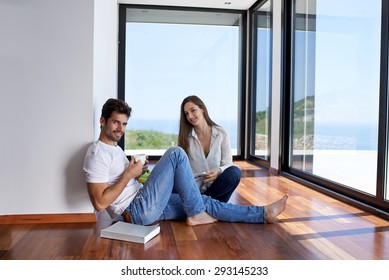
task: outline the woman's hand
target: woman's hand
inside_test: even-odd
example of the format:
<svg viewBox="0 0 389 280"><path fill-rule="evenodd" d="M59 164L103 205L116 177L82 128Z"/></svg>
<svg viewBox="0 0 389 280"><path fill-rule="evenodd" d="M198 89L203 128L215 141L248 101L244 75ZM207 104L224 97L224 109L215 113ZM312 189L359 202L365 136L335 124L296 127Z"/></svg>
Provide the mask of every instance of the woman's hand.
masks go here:
<svg viewBox="0 0 389 280"><path fill-rule="evenodd" d="M221 172L220 168L215 168L217 169L210 170L205 177L204 182L205 183L207 183L215 181L217 178L221 173Z"/></svg>

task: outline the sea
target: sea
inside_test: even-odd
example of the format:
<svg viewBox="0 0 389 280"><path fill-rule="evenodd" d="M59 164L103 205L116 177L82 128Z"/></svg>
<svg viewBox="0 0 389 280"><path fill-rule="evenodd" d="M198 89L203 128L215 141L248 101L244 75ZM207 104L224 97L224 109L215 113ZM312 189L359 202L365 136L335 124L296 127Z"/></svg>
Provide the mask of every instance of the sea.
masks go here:
<svg viewBox="0 0 389 280"><path fill-rule="evenodd" d="M315 137L319 137L331 139L332 138L352 138L354 144L353 146L355 150L377 150L378 140L378 128L376 125L362 124L344 124L340 123L336 124L317 123L315 126ZM167 133L178 134L179 128L179 120L159 119L139 119L131 118L127 128L133 130L152 130ZM229 134L232 149L237 149L238 137L238 126L236 120L214 120L217 124L226 129Z"/></svg>
<svg viewBox="0 0 389 280"><path fill-rule="evenodd" d="M131 118L127 126L127 129L132 130L152 130L161 132L166 133L178 134L179 130L179 120L159 119L139 119ZM237 141L238 130L236 121L232 120L217 121L215 120L216 123L222 127L229 133L231 145L232 150L237 148L238 139Z"/></svg>

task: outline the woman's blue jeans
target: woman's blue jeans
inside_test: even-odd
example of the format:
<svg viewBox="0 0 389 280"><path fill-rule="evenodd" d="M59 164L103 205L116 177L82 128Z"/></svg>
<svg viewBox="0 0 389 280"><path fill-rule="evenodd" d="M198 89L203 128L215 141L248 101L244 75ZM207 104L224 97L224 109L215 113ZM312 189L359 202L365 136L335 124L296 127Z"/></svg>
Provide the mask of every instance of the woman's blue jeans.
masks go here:
<svg viewBox="0 0 389 280"><path fill-rule="evenodd" d="M238 185L239 185L241 176L241 170L236 166L230 166L221 173L218 177L209 187L203 194L209 196L222 202L228 202L228 201Z"/></svg>
<svg viewBox="0 0 389 280"><path fill-rule="evenodd" d="M149 176L144 186L138 193L127 209L130 214L133 223L147 225L159 220L167 220L184 219L188 216L193 216L205 211L210 215L220 221L232 222L265 223L264 210L264 206L245 206L237 205L221 202L201 194L194 179L186 153L179 147L173 147L168 149L155 166ZM174 188L176 193L172 193Z"/></svg>

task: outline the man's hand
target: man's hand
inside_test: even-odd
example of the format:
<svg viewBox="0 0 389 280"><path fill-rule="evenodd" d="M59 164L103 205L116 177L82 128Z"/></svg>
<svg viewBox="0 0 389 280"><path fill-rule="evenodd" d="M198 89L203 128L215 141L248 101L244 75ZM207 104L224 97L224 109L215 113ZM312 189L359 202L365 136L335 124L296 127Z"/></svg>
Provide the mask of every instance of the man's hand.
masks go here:
<svg viewBox="0 0 389 280"><path fill-rule="evenodd" d="M134 157L131 157L131 159L130 163L128 167L123 174L122 178L123 177L128 178L136 178L140 176L144 173L143 169L144 167L139 159L136 163Z"/></svg>
<svg viewBox="0 0 389 280"><path fill-rule="evenodd" d="M146 155L146 159L145 163L142 167L142 175L146 172L147 172L149 168L148 167L148 162L149 164L148 158Z"/></svg>

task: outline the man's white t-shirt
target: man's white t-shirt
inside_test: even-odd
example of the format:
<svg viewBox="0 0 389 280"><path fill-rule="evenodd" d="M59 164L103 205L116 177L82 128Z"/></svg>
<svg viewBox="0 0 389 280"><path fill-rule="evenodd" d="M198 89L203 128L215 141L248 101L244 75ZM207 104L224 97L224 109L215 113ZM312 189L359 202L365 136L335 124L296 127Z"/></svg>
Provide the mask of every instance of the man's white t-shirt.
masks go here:
<svg viewBox="0 0 389 280"><path fill-rule="evenodd" d="M83 169L86 177L86 182L93 183L108 183L110 187L117 182L122 175L124 171L129 165L129 161L122 149L118 146L112 146L97 140L88 148L84 161ZM132 178L117 199L107 208L107 212L110 214L111 218L115 218L123 213L132 201L137 193L143 186L140 182Z"/></svg>

